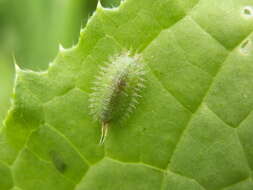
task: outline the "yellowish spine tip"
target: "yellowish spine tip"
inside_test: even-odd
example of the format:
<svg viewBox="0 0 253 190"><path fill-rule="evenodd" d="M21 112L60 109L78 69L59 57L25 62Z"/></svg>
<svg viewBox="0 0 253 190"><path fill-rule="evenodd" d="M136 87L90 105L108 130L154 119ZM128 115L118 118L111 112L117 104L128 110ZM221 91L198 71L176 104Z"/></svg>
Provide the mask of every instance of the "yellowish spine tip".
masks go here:
<svg viewBox="0 0 253 190"><path fill-rule="evenodd" d="M108 126L109 128L108 123L102 122L101 132L101 136L99 144L101 145L104 144L106 138L108 133Z"/></svg>
<svg viewBox="0 0 253 190"><path fill-rule="evenodd" d="M22 69L18 66L15 55L13 53L12 57L14 66L15 66L15 70L16 72L21 70Z"/></svg>
<svg viewBox="0 0 253 190"><path fill-rule="evenodd" d="M62 44L59 44L59 49L61 52L65 51L65 49Z"/></svg>
<svg viewBox="0 0 253 190"><path fill-rule="evenodd" d="M98 1L97 5L97 9L103 9L103 7L100 1Z"/></svg>

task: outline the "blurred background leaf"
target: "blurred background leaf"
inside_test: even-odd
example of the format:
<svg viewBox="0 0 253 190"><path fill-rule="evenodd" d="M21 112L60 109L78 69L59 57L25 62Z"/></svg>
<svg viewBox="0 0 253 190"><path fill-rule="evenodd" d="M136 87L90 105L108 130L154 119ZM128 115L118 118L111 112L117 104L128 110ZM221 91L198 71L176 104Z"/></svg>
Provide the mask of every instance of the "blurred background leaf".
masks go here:
<svg viewBox="0 0 253 190"><path fill-rule="evenodd" d="M10 102L10 97L12 90L12 89L14 70L11 64L11 60L7 60L7 58L2 55L0 55L0 72L1 70L0 79L0 101L0 121L1 121L3 121L5 114L9 106ZM0 128L2 124L2 122L0 124Z"/></svg>
<svg viewBox="0 0 253 190"><path fill-rule="evenodd" d="M11 6L14 12L13 17L13 24L16 35L15 53L17 61L20 66L34 70L45 70L49 62L53 60L58 50L59 44L61 44L65 47L70 47L77 42L79 35L81 26L84 26L88 18L96 8L97 0L21 0L11 0Z"/></svg>
<svg viewBox="0 0 253 190"><path fill-rule="evenodd" d="M88 19L96 8L97 4L97 0L14 0L0 0L0 115L1 127L3 119L9 106L13 83L14 73L13 57L15 56L18 65L24 69L29 69L37 71L45 70L50 62L54 59L61 43L66 49L77 43L81 27L84 27Z"/></svg>
<svg viewBox="0 0 253 190"><path fill-rule="evenodd" d="M14 70L12 62L12 55L14 39L14 32L12 28L11 19L11 15L13 14L13 10L11 9L9 5L10 5L8 0L0 0L0 128L2 124L2 121L9 106L10 102L10 97L12 89Z"/></svg>

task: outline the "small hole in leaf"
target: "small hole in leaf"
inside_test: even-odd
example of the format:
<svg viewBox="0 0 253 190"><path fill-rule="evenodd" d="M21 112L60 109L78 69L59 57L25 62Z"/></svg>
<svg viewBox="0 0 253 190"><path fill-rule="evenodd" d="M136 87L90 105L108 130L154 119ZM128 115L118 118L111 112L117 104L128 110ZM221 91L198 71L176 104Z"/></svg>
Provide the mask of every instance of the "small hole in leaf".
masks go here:
<svg viewBox="0 0 253 190"><path fill-rule="evenodd" d="M100 0L101 5L105 8L115 8L119 7L119 6L123 0Z"/></svg>
<svg viewBox="0 0 253 190"><path fill-rule="evenodd" d="M244 9L244 14L249 15L251 15L251 10L247 8Z"/></svg>
<svg viewBox="0 0 253 190"><path fill-rule="evenodd" d="M253 7L251 6L247 6L245 7L244 7L242 11L243 15L247 18L249 18L253 16Z"/></svg>

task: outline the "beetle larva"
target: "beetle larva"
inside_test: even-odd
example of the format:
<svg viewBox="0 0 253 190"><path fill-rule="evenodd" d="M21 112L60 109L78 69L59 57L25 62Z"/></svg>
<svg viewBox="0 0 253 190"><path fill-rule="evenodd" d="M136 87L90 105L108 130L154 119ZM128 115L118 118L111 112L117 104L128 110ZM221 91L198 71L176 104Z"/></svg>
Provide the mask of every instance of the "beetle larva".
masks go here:
<svg viewBox="0 0 253 190"><path fill-rule="evenodd" d="M102 125L102 132L100 142L100 144L103 144L107 135L109 123L116 121L128 116L131 113L138 103L138 98L141 97L140 94L141 89L144 87L144 76L145 72L144 65L142 64L138 55L132 56L128 53L122 53L121 55L115 56L103 67L101 67L101 70L94 83L93 91L90 95L89 102L90 100L90 105L91 113L94 117L94 119L99 121Z"/></svg>

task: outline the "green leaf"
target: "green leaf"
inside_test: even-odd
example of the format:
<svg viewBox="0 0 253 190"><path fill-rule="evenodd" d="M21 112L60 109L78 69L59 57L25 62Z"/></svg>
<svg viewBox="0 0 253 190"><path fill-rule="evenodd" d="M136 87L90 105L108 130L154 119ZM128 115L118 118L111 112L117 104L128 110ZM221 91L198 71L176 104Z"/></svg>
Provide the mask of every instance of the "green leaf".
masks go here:
<svg viewBox="0 0 253 190"><path fill-rule="evenodd" d="M171 0L125 0L119 8L105 9L99 5L96 11L81 34L78 44L73 48L61 51L46 72L17 71L14 103L8 115L0 137L0 177L0 189L44 190L49 189L68 190L72 189L81 190L133 190L170 190L206 190L248 190L253 188L252 172L253 166L253 84L253 33L253 2L249 0L189 0L185 1ZM122 122L111 124L108 137L104 145L99 145L101 124L93 121L89 113L89 104L88 99L92 86L101 66L111 57L127 50L135 50L143 59L148 71L146 75L146 87L143 91L140 103L130 117Z"/></svg>
<svg viewBox="0 0 253 190"><path fill-rule="evenodd" d="M34 70L39 70L46 69L49 63L56 55L59 48L59 42L65 47L72 47L77 41L81 25L85 25L88 18L95 8L98 0L36 0L38 1L30 0L23 0L22 2L18 0L12 0L4 7L9 11L8 18L10 17L10 21L12 25L12 29L15 33L15 54L18 64L23 68L28 68Z"/></svg>

